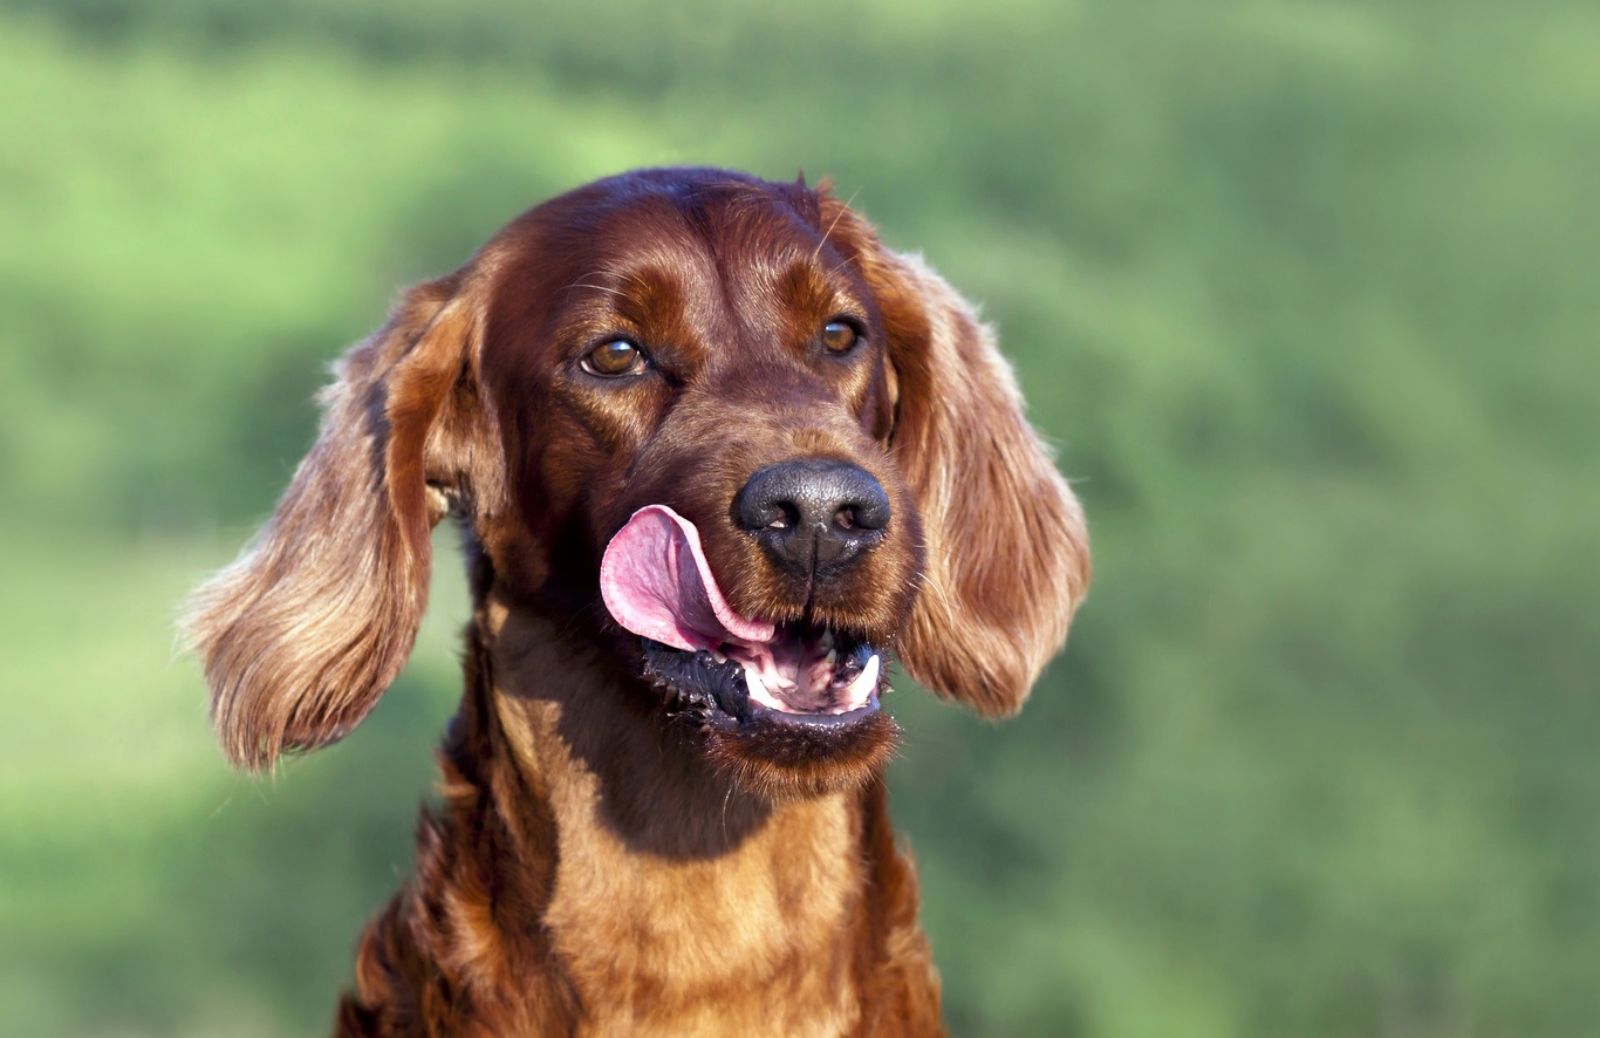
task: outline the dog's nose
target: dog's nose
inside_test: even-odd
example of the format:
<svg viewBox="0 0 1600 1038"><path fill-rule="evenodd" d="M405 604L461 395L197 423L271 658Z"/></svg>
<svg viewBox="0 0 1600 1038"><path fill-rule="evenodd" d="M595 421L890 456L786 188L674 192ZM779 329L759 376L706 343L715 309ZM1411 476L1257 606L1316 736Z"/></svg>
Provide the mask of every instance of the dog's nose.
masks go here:
<svg viewBox="0 0 1600 1038"><path fill-rule="evenodd" d="M735 506L740 525L755 536L771 559L798 576L826 578L854 561L881 540L891 514L890 502L882 486L871 474L853 464L829 459L803 459L773 464L756 472L737 495Z"/></svg>

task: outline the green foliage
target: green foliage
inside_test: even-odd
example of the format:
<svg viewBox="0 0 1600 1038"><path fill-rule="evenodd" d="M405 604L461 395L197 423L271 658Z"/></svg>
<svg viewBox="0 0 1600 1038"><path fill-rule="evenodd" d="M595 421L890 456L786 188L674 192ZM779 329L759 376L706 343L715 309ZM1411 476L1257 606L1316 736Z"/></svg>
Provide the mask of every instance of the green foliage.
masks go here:
<svg viewBox="0 0 1600 1038"><path fill-rule="evenodd" d="M408 867L413 798L427 795L432 747L458 692L451 635L465 612L460 577L447 566L414 665L361 732L263 783L229 777L211 744L197 669L171 652L170 620L185 587L244 542L310 438L322 365L378 322L398 285L454 266L507 216L567 186L635 165L706 161L778 176L830 173L898 246L916 248L988 308L1093 523L1097 580L1072 642L1019 722L991 728L906 688L892 701L909 734L894 774L897 816L917 851L952 1024L968 1035L1578 1035L1600 1027L1600 800L1595 457L1600 411L1595 369L1600 15L1589 5L995 3L583 5L536 13L509 3L13 0L0 6L0 385L6 583L0 597L0 749L9 764L0 795L0 1030L21 1034L302 1034L323 1028L359 925Z"/></svg>

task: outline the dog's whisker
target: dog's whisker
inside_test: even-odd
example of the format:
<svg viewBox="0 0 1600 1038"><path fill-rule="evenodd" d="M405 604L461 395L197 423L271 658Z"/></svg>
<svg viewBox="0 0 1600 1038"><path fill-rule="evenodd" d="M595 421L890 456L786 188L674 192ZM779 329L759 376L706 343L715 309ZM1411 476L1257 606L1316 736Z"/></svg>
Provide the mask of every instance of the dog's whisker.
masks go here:
<svg viewBox="0 0 1600 1038"><path fill-rule="evenodd" d="M620 297L626 297L627 293L612 287L585 282L575 282L566 286L565 290L570 291L576 289L588 289L608 293Z"/></svg>
<svg viewBox="0 0 1600 1038"><path fill-rule="evenodd" d="M815 262L826 244L833 231L853 203L860 190L859 185L849 199L839 210L818 241L810 257L810 262Z"/></svg>

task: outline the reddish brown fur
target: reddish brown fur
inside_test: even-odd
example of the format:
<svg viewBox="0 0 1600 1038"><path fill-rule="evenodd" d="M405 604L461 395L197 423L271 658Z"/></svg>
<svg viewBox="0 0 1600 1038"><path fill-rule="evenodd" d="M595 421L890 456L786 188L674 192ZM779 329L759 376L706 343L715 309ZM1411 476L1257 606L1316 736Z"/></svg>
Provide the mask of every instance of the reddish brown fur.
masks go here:
<svg viewBox="0 0 1600 1038"><path fill-rule="evenodd" d="M696 523L727 597L747 617L821 620L895 648L911 675L987 715L1013 713L1060 642L1089 578L1083 516L1025 419L1011 372L967 304L921 262L885 250L869 224L825 192L712 170L663 170L611 178L551 201L511 223L457 274L410 290L387 326L347 355L326 398L324 428L257 543L198 593L187 631L206 668L218 731L231 758L250 769L342 737L365 715L405 661L425 604L432 525L453 512L465 530L473 596L465 698L442 753L444 807L421 817L415 875L362 936L353 991L339 1007L338 1034L940 1034L938 983L916 917L916 880L889 827L882 775L896 731L883 715L832 742L691 728L669 721L664 698L640 679L637 642L613 624L598 601L598 554L634 508L664 502ZM733 496L758 467L810 455L852 462L884 485L895 516L882 542L849 574L803 586L770 564L732 519ZM653 368L637 380L600 382L577 367L587 348L620 334L650 346ZM818 350L818 329L841 313L860 321L864 343L845 357Z"/></svg>

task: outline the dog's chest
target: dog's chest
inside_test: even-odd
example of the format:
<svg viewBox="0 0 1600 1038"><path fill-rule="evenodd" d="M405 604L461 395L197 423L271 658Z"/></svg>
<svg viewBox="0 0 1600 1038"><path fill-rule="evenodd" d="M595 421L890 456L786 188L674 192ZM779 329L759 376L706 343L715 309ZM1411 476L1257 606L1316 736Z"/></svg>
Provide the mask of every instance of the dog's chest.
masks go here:
<svg viewBox="0 0 1600 1038"><path fill-rule="evenodd" d="M749 1035L754 1034L828 1035L846 1032L856 1019L851 912L859 906L862 875L854 819L843 797L785 806L735 850L708 860L674 860L630 851L601 825L561 825L559 864L546 920L555 948L579 994L589 1034Z"/></svg>

